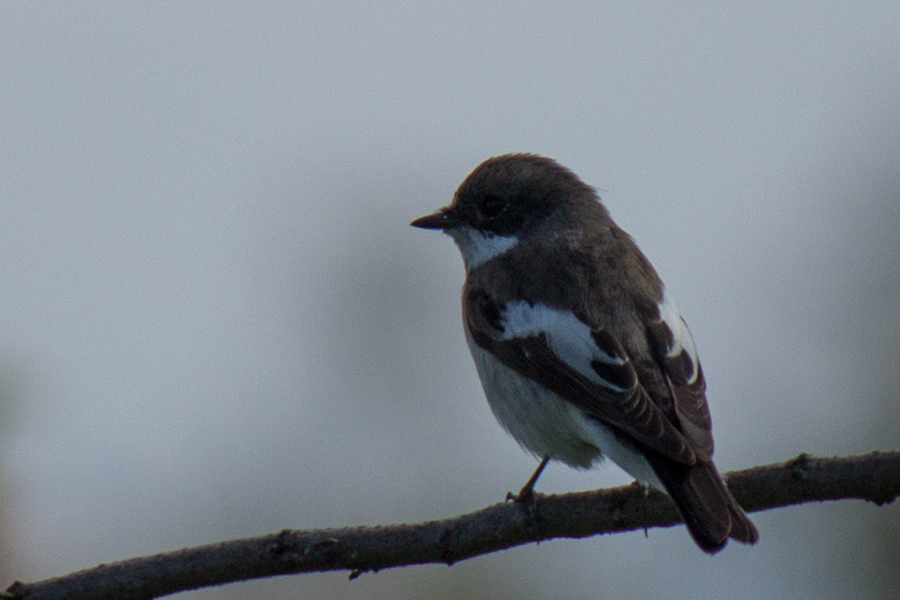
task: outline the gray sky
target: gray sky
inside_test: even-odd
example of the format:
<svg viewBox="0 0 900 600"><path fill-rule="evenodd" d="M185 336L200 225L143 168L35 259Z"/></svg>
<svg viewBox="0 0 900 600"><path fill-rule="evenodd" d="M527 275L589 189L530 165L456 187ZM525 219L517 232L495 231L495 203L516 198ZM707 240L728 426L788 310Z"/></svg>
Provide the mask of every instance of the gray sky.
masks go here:
<svg viewBox="0 0 900 600"><path fill-rule="evenodd" d="M788 459L803 451L828 456L896 448L900 378L900 35L900 6L896 2L834 3L484 3L152 3L95 3L3 3L0 7L0 295L0 503L0 571L7 582L42 578L126 557L282 529L405 522L453 516L496 502L523 483L536 464L493 422L465 346L458 315L463 266L451 239L407 227L410 220L445 204L466 174L487 156L522 150L553 156L598 189L617 221L633 235L660 272L695 334L708 380L719 468L729 470ZM706 557L681 528L528 546L456 565L393 570L347 582L344 574L292 577L188 594L186 598L619 598L888 598L900 583L897 565L900 512L848 501L757 513L761 543ZM554 465L542 478L539 491L561 492L629 482L627 475L610 465L583 473Z"/></svg>

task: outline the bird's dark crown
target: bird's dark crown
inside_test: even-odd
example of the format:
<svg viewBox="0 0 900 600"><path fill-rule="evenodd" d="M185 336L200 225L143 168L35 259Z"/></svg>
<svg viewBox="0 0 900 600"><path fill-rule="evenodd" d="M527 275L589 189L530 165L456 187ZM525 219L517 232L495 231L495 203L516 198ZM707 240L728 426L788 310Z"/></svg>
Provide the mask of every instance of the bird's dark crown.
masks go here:
<svg viewBox="0 0 900 600"><path fill-rule="evenodd" d="M458 222L499 235L510 235L518 233L539 222L560 208L587 201L596 204L596 195L593 189L584 183L572 172L551 159L533 154L507 154L488 159L475 168L456 191L453 203L444 210Z"/></svg>

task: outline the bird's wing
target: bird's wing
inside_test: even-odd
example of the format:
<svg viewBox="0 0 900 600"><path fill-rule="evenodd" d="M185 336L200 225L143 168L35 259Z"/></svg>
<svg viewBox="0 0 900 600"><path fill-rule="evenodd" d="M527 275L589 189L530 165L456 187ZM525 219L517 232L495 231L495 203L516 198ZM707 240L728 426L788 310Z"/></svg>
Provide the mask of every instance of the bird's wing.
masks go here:
<svg viewBox="0 0 900 600"><path fill-rule="evenodd" d="M483 288L468 289L464 301L464 318L475 342L509 367L541 384L588 414L665 457L683 465L695 465L699 454L705 458L705 446L695 447L693 436L687 437L670 417L671 411L657 404L642 384L635 365L620 342L606 330L590 328L571 312L519 299L498 304ZM703 412L687 403L684 411L694 419ZM684 379L688 369L682 369L677 381Z"/></svg>
<svg viewBox="0 0 900 600"><path fill-rule="evenodd" d="M667 404L670 408L670 418L679 425L681 430L701 457L708 459L713 455L713 441L711 431L711 419L705 394L706 384L691 333L671 299L665 294L662 301L652 308L652 314L646 318L646 328L649 346L668 388L655 395L658 404Z"/></svg>

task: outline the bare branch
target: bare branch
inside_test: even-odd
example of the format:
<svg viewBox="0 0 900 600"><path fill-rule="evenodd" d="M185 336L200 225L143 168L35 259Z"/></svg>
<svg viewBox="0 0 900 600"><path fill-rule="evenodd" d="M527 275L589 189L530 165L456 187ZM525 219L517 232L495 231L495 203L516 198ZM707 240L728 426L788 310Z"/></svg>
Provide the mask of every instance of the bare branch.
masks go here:
<svg viewBox="0 0 900 600"><path fill-rule="evenodd" d="M668 527L682 522L673 504L663 493L652 491L645 498L642 487L632 485L613 489L538 497L532 516L518 503L501 503L463 516L419 524L298 531L290 530L254 538L237 540L122 561L39 582L12 584L0 598L38 600L64 599L119 600L143 600L197 588L269 576L318 571L349 570L353 578L366 571L424 563L451 563L530 542L562 537L574 538L653 527ZM900 452L876 452L862 456L824 459L803 455L784 463L733 472L725 477L738 502L750 512L807 502L853 498L884 505L900 495Z"/></svg>

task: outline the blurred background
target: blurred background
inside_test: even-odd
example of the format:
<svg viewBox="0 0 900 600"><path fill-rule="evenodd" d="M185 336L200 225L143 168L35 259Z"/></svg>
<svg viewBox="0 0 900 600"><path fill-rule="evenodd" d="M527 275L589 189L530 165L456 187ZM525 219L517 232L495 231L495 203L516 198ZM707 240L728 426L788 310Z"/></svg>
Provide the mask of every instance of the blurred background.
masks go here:
<svg viewBox="0 0 900 600"><path fill-rule="evenodd" d="M721 471L786 460L802 452L832 457L900 446L900 6L896 3L602 3L222 2L210 3L3 3L0 7L0 581L40 579L123 558L285 529L411 522L455 516L499 501L522 485L536 464L493 421L464 343L459 315L462 262L450 238L410 228L408 221L448 203L457 185L483 158L514 150L549 154L597 188L614 216L653 261L692 328L707 375ZM888 599L900 591L900 508L844 501L756 513L762 541L752 549L735 543L713 558L700 553L683 527L526 546L456 564L390 570L349 582L346 573L286 577L185 594L183 598L579 598ZM562 492L629 483L627 475L610 465L584 473L553 465L539 482L541 492Z"/></svg>

